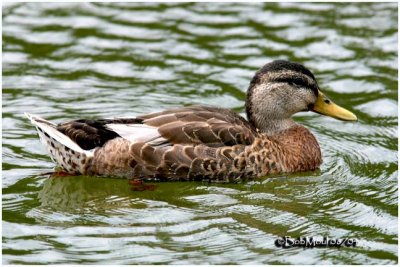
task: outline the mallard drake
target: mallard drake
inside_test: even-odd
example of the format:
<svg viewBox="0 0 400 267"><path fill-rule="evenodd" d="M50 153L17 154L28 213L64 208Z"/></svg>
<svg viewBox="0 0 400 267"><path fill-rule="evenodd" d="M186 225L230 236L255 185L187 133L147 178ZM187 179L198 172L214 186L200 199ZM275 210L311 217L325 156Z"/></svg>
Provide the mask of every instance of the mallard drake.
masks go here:
<svg viewBox="0 0 400 267"><path fill-rule="evenodd" d="M286 173L315 170L321 165L322 159L319 145L313 134L303 126L294 122L291 116L297 112L311 111L346 121L356 121L357 117L351 112L335 104L322 93L312 72L301 64L279 60L264 65L251 80L247 93L245 108L248 120L228 109L206 106L193 106L177 108L155 113L129 118L101 119L96 120L80 119L56 125L35 115L25 114L36 127L41 140L45 145L52 159L69 173L76 174L125 177L132 178L154 178L164 180L193 180L206 179L227 181L244 177L249 178L261 177L273 173Z"/></svg>

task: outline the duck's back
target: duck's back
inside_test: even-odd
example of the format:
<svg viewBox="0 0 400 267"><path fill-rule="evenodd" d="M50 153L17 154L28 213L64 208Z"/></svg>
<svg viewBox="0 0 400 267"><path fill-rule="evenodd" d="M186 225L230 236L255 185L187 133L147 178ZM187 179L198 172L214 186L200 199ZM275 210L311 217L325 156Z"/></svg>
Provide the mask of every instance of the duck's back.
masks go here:
<svg viewBox="0 0 400 267"><path fill-rule="evenodd" d="M66 135L84 149L91 149L102 146L107 142L118 137L126 139L133 143L138 142L144 142L155 146L180 144L191 145L203 144L212 147L231 146L237 144L242 144L247 145L252 143L257 133L256 131L246 120L236 113L230 110L220 108L204 106L192 106L182 108L166 110L166 111L144 115L133 118L125 118L90 120L81 119L59 124L56 129Z"/></svg>

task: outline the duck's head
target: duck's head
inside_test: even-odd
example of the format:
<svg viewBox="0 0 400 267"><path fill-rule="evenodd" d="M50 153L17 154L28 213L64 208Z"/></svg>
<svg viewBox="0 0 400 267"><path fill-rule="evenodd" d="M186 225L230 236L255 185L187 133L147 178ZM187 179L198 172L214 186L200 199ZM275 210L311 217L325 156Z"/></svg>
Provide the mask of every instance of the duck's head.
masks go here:
<svg viewBox="0 0 400 267"><path fill-rule="evenodd" d="M300 64L282 60L278 60L267 64L257 71L251 82L247 93L246 108L246 112L249 120L254 126L267 133L274 134L280 131L287 129L295 124L291 118L293 114L303 111L311 111L338 119L348 121L356 121L357 117L351 112L337 105L329 99L322 93L312 72Z"/></svg>

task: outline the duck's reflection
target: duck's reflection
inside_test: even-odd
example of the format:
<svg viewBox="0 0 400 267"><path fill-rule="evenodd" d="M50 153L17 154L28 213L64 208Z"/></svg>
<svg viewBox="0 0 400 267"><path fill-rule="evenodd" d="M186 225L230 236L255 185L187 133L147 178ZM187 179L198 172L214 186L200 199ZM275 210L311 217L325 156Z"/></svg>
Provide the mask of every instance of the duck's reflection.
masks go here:
<svg viewBox="0 0 400 267"><path fill-rule="evenodd" d="M78 176L73 177L50 177L44 182L43 186L38 195L41 207L50 208L58 210L78 210L90 207L103 208L111 203L116 206L119 203L126 203L126 201L135 197L126 179L110 179L94 177Z"/></svg>
<svg viewBox="0 0 400 267"><path fill-rule="evenodd" d="M149 204L157 202L161 205L184 205L183 197L195 193L205 191L196 189L203 184L199 183L183 182L167 182L145 183L144 186L140 185L140 189L145 188L145 190L135 190L138 185L134 185L126 179L118 179L82 176L67 176L65 177L50 177L46 179L41 190L39 192L38 197L42 208L64 211L96 209L117 209L123 207L143 208ZM147 189L151 187L151 190Z"/></svg>

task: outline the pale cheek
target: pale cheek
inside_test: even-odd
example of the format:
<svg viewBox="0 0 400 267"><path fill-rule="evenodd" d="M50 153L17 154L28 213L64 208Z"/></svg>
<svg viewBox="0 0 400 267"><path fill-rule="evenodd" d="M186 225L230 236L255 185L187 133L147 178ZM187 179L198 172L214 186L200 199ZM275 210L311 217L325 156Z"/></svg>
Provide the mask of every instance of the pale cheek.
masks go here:
<svg viewBox="0 0 400 267"><path fill-rule="evenodd" d="M287 110L291 113L293 114L301 111L305 109L306 107L306 106L303 99L301 99L298 97L292 97L290 102L287 103Z"/></svg>

